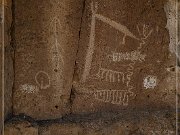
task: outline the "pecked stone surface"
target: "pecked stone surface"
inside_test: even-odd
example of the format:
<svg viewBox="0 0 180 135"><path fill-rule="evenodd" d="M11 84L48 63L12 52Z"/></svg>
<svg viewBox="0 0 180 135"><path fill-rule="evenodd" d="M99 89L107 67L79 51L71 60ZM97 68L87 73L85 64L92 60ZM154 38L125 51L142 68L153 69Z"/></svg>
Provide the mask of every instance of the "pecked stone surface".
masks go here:
<svg viewBox="0 0 180 135"><path fill-rule="evenodd" d="M78 1L70 0L42 0L44 1L38 0L15 0L15 37L16 41L15 62L15 86L13 100L13 110L15 115L24 114L33 118L38 119L52 119L59 118L63 115L68 114L70 110L70 95L72 84L72 79L74 71L74 66L76 53L78 45L79 31L81 19L83 0L76 0Z"/></svg>
<svg viewBox="0 0 180 135"><path fill-rule="evenodd" d="M40 134L38 135L83 135L84 131L83 133L83 128L76 124L61 124L53 123L53 124L46 126L48 125L44 126L43 126L39 128L39 132Z"/></svg>
<svg viewBox="0 0 180 135"><path fill-rule="evenodd" d="M78 113L101 112L108 111L112 112L116 111L132 109L147 109L149 110L167 108L171 108L175 109L175 95L176 87L175 82L176 78L175 69L175 55L171 52L170 37L172 37L170 30L171 30L171 26L167 26L167 12L172 10L165 11L164 8L167 3L163 0L154 0L150 1L146 0L113 0L115 1L103 0L99 1L95 0L86 0L85 9L83 16L83 22L81 28L80 44L76 62L76 69L73 84L73 93L74 91L72 110L74 114Z"/></svg>
<svg viewBox="0 0 180 135"><path fill-rule="evenodd" d="M128 112L125 117L124 114L119 115L118 117L115 113L113 117L112 114L106 115L108 114L103 114L100 116L92 118L92 117L88 119L84 120L80 119L78 123L63 123L65 124L59 123L54 123L42 125L39 128L39 135L174 135L176 134L175 129L175 118L172 114L168 113L167 114L163 113L157 112L153 114L149 113L139 113L132 115L133 114Z"/></svg>
<svg viewBox="0 0 180 135"><path fill-rule="evenodd" d="M5 124L5 128L4 135L38 135L38 126L31 123L27 121L19 120L20 121L15 120L17 121L12 121Z"/></svg>

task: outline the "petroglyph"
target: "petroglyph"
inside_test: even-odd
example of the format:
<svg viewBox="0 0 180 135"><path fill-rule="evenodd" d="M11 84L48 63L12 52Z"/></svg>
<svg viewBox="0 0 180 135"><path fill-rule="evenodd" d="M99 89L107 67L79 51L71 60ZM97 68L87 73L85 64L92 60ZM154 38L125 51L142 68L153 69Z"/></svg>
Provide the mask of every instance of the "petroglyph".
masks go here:
<svg viewBox="0 0 180 135"><path fill-rule="evenodd" d="M114 83L115 82L119 82L117 83L122 82L124 83L125 81L125 74L122 72L120 72L116 71L103 68L100 68L96 76L98 78L101 80L105 80L105 81Z"/></svg>
<svg viewBox="0 0 180 135"><path fill-rule="evenodd" d="M126 85L128 88L132 88L132 86L130 86L131 78L131 76L135 73L133 73L135 62L133 62L129 64L127 68L127 78Z"/></svg>
<svg viewBox="0 0 180 135"><path fill-rule="evenodd" d="M89 43L85 60L85 65L83 73L81 82L85 82L87 78L87 77L92 78L98 79L102 81L113 83L121 83L125 84L127 90L102 90L96 91L94 94L96 99L103 102L108 102L114 104L122 105L124 106L128 105L129 100L129 96L133 96L135 94L130 91L131 90L135 88L130 84L131 83L131 79L134 73L133 73L136 62L141 62L145 61L146 55L147 54L142 54L141 51L142 47L146 45L146 41L152 34L154 30L149 27L151 26L143 24L142 26L138 25L137 26L137 30L139 34L139 37L137 37L125 26L112 20L111 19L97 13L98 8L97 3L93 4L92 2L91 5L91 9L92 13L91 26ZM95 49L95 37L96 35L95 30L96 24L96 20L98 20L104 23L109 25L112 28L123 34L122 40L120 44L122 45L126 45L126 38L127 36L136 40L140 43L136 50L129 52L113 52L109 55L108 56L108 60L111 59L110 62L116 62L127 61L131 63L121 65L125 68L126 66L125 71L119 71L111 69L103 68L101 64L97 73L98 74L90 75L90 73L93 56ZM154 88L156 85L156 80L153 80L153 78L148 78L148 77L144 79L144 86L146 89L150 88ZM155 31L159 31L159 27L157 27Z"/></svg>
<svg viewBox="0 0 180 135"><path fill-rule="evenodd" d="M134 93L130 91L122 90L101 90L97 91L94 93L95 97L95 99L103 102L115 104L120 105L127 106L129 102L129 98L130 96L134 96Z"/></svg>
<svg viewBox="0 0 180 135"><path fill-rule="evenodd" d="M62 81L63 77L63 70L65 62L64 61L63 55L65 52L61 45L59 40L60 38L59 33L61 29L62 26L61 25L60 20L56 17L55 17L51 20L50 27L50 33L52 30L52 35L51 42L52 46L51 48L52 60L53 74L51 82L52 80L52 86L59 90L58 93L58 94L62 94L63 80Z"/></svg>
<svg viewBox="0 0 180 135"><path fill-rule="evenodd" d="M86 57L85 60L86 60L85 63L84 71L82 77L82 82L85 82L90 73L92 61L92 59L95 47L95 29L96 19L97 19L109 25L115 29L123 33L124 34L122 42L122 44L126 44L125 43L126 36L128 36L137 40L139 40L134 34L129 31L127 27L110 19L99 14L97 14L97 11L98 7L96 2L95 6L92 1L91 6L92 15L91 24L91 28L90 35L89 44Z"/></svg>
<svg viewBox="0 0 180 135"><path fill-rule="evenodd" d="M52 65L55 71L60 71L62 74L62 67L64 66L64 62L63 55L61 55L65 52L64 51L60 44L59 43L58 38L59 40L58 35L58 28L61 27L60 20L56 17L54 17L51 22L50 27L50 31L53 30L53 37L51 42L52 44L51 52L52 54Z"/></svg>
<svg viewBox="0 0 180 135"><path fill-rule="evenodd" d="M91 78L98 79L101 81L104 81L112 83L122 83L127 85L125 86L129 89L131 89L134 87L130 85L131 80L131 76L133 75L134 66L135 62L132 62L125 66L126 67L126 71L122 72L108 69L106 68L102 68L100 63L100 65L99 70L97 74L91 76Z"/></svg>
<svg viewBox="0 0 180 135"><path fill-rule="evenodd" d="M136 49L138 50L142 49L143 45L145 45L145 41L149 36L150 38L151 33L152 35L153 29L149 29L149 26L144 24L142 28L142 30L141 30L139 25L137 25L137 29L139 34L141 38L140 41L141 41L140 46Z"/></svg>
<svg viewBox="0 0 180 135"><path fill-rule="evenodd" d="M35 80L37 84L41 90L44 89L46 89L50 87L50 79L49 75L45 72L43 71L39 71L35 76Z"/></svg>
<svg viewBox="0 0 180 135"><path fill-rule="evenodd" d="M104 90L100 89L96 90L98 89L93 85L83 86L85 87L80 86L76 83L75 82L75 86L82 91L77 93L81 94L87 97L87 98L92 97L99 101L103 102L108 103L119 105L128 106L129 102L129 98L132 97L132 98L136 96L135 95L134 92L130 91L134 88L130 87L126 90L116 90L106 89Z"/></svg>
<svg viewBox="0 0 180 135"><path fill-rule="evenodd" d="M137 29L139 34L142 38L140 39L146 39L152 34L153 30L154 29L150 29L149 31L149 26L144 24L143 23L143 27L141 31L139 25L137 25Z"/></svg>
<svg viewBox="0 0 180 135"><path fill-rule="evenodd" d="M87 52L84 70L82 77L82 82L85 82L87 77L88 76L89 76L90 71L91 67L92 59L94 51L95 39L95 26L96 20L95 15L97 11L97 3L94 8L93 6L93 3L91 3L92 17L91 24L91 28L90 35L89 44Z"/></svg>
<svg viewBox="0 0 180 135"><path fill-rule="evenodd" d="M125 40L126 36L128 36L137 40L139 40L136 36L129 31L127 27L110 19L99 14L95 14L95 17L105 23L108 24L115 29L123 33L124 34L123 39L124 44L123 42L124 45L125 43Z"/></svg>
<svg viewBox="0 0 180 135"><path fill-rule="evenodd" d="M126 61L141 61L139 62L145 61L145 57L147 56L140 53L142 52L138 51L131 51L133 52L128 52L122 53L124 52L117 53L113 53L112 56L113 62Z"/></svg>
<svg viewBox="0 0 180 135"><path fill-rule="evenodd" d="M20 86L20 90L26 93L35 93L39 91L39 88L36 86L29 84L25 84Z"/></svg>
<svg viewBox="0 0 180 135"><path fill-rule="evenodd" d="M150 76L150 75L144 78L144 87L147 89L151 89L149 88L154 89L156 87L157 83L157 77L155 76Z"/></svg>

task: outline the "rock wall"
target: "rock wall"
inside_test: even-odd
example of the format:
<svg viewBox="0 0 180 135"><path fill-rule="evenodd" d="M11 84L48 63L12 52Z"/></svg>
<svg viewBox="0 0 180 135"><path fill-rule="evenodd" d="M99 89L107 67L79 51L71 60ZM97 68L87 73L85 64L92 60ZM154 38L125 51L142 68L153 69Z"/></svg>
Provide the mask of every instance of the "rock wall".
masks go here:
<svg viewBox="0 0 180 135"><path fill-rule="evenodd" d="M179 94L179 90L177 86L179 68L176 64L177 48L176 44L177 40L176 35L178 34L175 25L177 20L175 0L66 0L13 0L12 2L9 0L4 4L6 9L5 38L5 104L5 119L9 118L10 114L14 115L10 119L5 122L5 135L114 135L176 135L176 99Z"/></svg>
<svg viewBox="0 0 180 135"><path fill-rule="evenodd" d="M170 53L171 45L169 48L170 38L175 36L170 30L170 36L167 28L166 30L167 17L164 10L165 0L151 1L143 0L139 1L135 0L108 1L108 0L95 1L87 0L83 20L82 29L78 54L76 75L73 83L75 96L73 107L73 113L83 113L105 111L116 111L118 112L123 109L159 109L168 107L175 108L175 99L176 84L176 74L174 69L176 65L174 53ZM169 29L174 29L174 25L169 25Z"/></svg>
<svg viewBox="0 0 180 135"><path fill-rule="evenodd" d="M1 124L0 122L1 128L0 126L0 131L2 134L2 130L1 129L3 124L2 122L12 115L12 92L14 77L13 60L14 54L13 47L11 43L11 31L12 19L11 0L5 0L0 2L0 8L1 6L0 13L0 34L0 42L1 46L0 53L1 56L0 69L2 71L0 75L1 75L0 80L1 83L0 84L1 89L0 92L0 102L1 106L0 111L0 118Z"/></svg>
<svg viewBox="0 0 180 135"><path fill-rule="evenodd" d="M14 104L13 108L16 115L20 114L24 114L32 117L36 119L53 119L62 117L62 116L70 113L70 97L74 67L78 45L79 31L80 27L83 1L81 0L76 1L72 0L56 0L36 1L32 0L28 1L16 0L15 3L15 37L16 41L15 62L15 86L13 100Z"/></svg>
<svg viewBox="0 0 180 135"><path fill-rule="evenodd" d="M99 117L95 117L91 116L88 121L87 118L77 118L77 117L73 119L72 117L67 119L63 122L57 121L48 121L50 122L44 121L45 122L36 123L30 120L14 119L10 122L6 124L5 131L5 135L19 135L20 133L23 135L111 135L144 135L142 134L149 135L175 135L174 119L173 118L172 114L169 113L164 111L163 113L158 112L154 113L150 113L144 112L134 115L134 113L129 113L131 112L126 113L126 117L124 117L124 115L120 113L117 115L109 115L109 117L102 117L104 116Z"/></svg>

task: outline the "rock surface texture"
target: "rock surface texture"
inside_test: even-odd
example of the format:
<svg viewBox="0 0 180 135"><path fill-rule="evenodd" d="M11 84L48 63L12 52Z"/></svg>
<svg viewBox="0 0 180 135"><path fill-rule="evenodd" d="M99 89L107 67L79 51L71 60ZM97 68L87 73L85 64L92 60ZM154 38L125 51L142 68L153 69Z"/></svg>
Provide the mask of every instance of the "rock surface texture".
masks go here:
<svg viewBox="0 0 180 135"><path fill-rule="evenodd" d="M9 0L5 0L4 2L1 0L0 3L0 59L1 57L0 66L0 71L1 69L0 78L0 88L1 86L0 93L0 105L1 103L0 112L0 121L2 121L2 116L3 116L5 120L7 117L12 115L12 91L13 87L14 75L13 62L14 58L13 48L11 42L11 32L12 18L11 1ZM3 104L2 99L4 99L4 103ZM4 111L2 114L2 110ZM3 77L4 79L1 78ZM4 104L3 106L1 105ZM3 32L3 36L2 34Z"/></svg>
<svg viewBox="0 0 180 135"><path fill-rule="evenodd" d="M80 119L75 118L71 117L69 120L67 119L63 122L57 122L59 121L54 122L52 121L46 122L42 122L38 127L37 124L33 122L31 123L27 121L23 120L13 121L7 123L5 127L5 135L60 135L175 135L175 125L174 118L173 114L164 111L163 113L159 112L147 113L149 112L127 113L125 118L123 114L114 114L112 117L112 114L106 114L93 117L94 116L91 116L88 121L85 117Z"/></svg>
<svg viewBox="0 0 180 135"><path fill-rule="evenodd" d="M4 93L5 101L5 135L176 135L177 131L176 110L176 101L180 94L180 90L177 84L180 82L180 63L176 61L176 57L179 58L179 49L176 45L177 41L176 35L177 35L176 23L177 21L176 0L12 0L6 0L3 4L5 8L5 30L4 34L5 42L5 89Z"/></svg>
<svg viewBox="0 0 180 135"><path fill-rule="evenodd" d="M81 28L80 44L76 64L76 70L73 84L75 96L72 109L74 113L82 113L112 111L117 111L118 112L123 109L153 109L170 108L175 109L175 94L176 88L175 59L175 55L171 53L169 44L170 42L170 37L168 29L166 28L167 20L164 8L165 4L168 4L163 0L153 1L141 0L117 0L113 1L105 0L98 1L86 0L85 9L83 16L83 22Z"/></svg>
<svg viewBox="0 0 180 135"><path fill-rule="evenodd" d="M11 121L13 122L8 122L5 126L5 130L4 134L7 135L38 135L38 129L37 125L34 125L27 121L18 120L18 121L16 120Z"/></svg>
<svg viewBox="0 0 180 135"><path fill-rule="evenodd" d="M16 41L15 64L15 83L14 96L13 100L14 104L13 108L16 115L20 114L24 114L32 117L36 119L51 119L58 118L70 112L70 94L72 85L72 81L74 70L75 58L78 46L79 31L81 19L82 0L76 0L78 1L70 0L50 0L52 1L47 0L43 1L39 0L36 1L32 0L25 1L19 0L15 0L15 37Z"/></svg>

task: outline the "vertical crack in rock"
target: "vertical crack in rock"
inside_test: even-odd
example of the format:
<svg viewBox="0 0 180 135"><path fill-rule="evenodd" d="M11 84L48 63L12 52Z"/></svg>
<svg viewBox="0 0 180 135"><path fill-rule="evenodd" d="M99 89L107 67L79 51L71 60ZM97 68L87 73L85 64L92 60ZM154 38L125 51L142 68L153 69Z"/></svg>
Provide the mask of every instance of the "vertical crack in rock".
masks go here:
<svg viewBox="0 0 180 135"><path fill-rule="evenodd" d="M15 80L15 52L16 48L15 41L15 1L13 0L12 1L11 9L12 13L12 21L10 31L11 40L10 44L12 49L11 54L12 54L13 66L13 80L12 95L12 100L13 98L14 85L15 83L14 84ZM13 109L13 99L12 102L12 114L14 114Z"/></svg>
<svg viewBox="0 0 180 135"><path fill-rule="evenodd" d="M13 30L12 19L12 14L13 16L12 7L12 0L8 0L10 1L6 1L5 8L5 27L4 35L5 37L5 52L4 50L5 56L5 60L4 58L5 66L5 79L4 84L5 82L4 100L5 104L4 109L4 117L5 121L6 121L12 117L13 110L12 109L13 105L12 100L13 91L14 75L14 51L13 43L13 39L12 32L13 34L12 28Z"/></svg>
<svg viewBox="0 0 180 135"><path fill-rule="evenodd" d="M83 0L82 3L82 10L80 24L79 32L78 45L76 54L76 60L77 59L78 49L79 51L80 42L81 34L83 19L83 17L85 9L86 0ZM72 106L75 96L74 92L75 90L73 88L73 82L72 84L70 95L70 100L69 98L70 102L70 106L71 104L70 111L71 109L70 114L72 111ZM73 81L76 73L77 61L77 60L76 61L75 59L74 70L73 77L72 81Z"/></svg>

